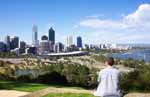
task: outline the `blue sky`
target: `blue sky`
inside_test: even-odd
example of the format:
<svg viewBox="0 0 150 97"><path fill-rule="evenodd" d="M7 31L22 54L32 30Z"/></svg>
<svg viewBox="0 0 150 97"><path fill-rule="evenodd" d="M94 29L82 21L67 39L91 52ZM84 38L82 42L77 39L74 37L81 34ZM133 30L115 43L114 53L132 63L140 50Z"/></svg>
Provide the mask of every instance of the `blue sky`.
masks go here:
<svg viewBox="0 0 150 97"><path fill-rule="evenodd" d="M35 24L38 26L39 40L40 40L41 35L47 34L48 30L51 26L55 29L56 33L56 41L60 41L64 43L67 35L72 35L75 43L77 36L82 36L84 43L96 43L94 44L103 43L150 43L150 33L149 35L150 27L150 14L147 13L150 12L150 0L0 0L0 36L0 40L3 40L4 36L9 35L13 36L15 35L20 37L20 39L31 43L32 39L32 25Z"/></svg>

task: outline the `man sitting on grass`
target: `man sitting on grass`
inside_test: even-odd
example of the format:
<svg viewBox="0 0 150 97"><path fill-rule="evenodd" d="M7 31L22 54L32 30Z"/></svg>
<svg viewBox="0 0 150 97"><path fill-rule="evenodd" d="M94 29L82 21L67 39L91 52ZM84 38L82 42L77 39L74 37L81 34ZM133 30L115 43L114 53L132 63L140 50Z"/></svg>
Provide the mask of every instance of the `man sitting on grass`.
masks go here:
<svg viewBox="0 0 150 97"><path fill-rule="evenodd" d="M111 57L107 57L105 63L107 66L108 67L104 69L99 72L98 81L99 84L97 90L94 94L95 96L102 97L120 97L120 92L118 84L119 82L120 75L120 71L113 67L114 63L114 59Z"/></svg>

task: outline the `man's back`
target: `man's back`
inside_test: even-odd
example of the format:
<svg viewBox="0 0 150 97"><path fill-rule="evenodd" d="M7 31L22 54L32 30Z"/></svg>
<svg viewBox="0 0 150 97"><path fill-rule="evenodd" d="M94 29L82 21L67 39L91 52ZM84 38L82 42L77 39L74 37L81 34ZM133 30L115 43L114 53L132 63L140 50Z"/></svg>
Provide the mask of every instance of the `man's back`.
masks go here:
<svg viewBox="0 0 150 97"><path fill-rule="evenodd" d="M103 96L101 97L106 96L120 96L120 92L118 86L119 78L120 74L119 70L116 69L110 66L108 67L107 68L100 71L98 79L99 84L97 90L95 94L95 96Z"/></svg>

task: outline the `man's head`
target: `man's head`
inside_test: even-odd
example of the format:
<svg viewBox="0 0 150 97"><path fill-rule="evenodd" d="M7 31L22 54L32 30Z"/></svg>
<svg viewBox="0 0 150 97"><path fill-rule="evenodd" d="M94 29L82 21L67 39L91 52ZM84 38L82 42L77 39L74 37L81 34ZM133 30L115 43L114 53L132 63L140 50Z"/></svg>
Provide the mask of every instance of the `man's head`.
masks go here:
<svg viewBox="0 0 150 97"><path fill-rule="evenodd" d="M112 66L114 65L114 58L110 57L106 57L105 63L106 61L107 65Z"/></svg>

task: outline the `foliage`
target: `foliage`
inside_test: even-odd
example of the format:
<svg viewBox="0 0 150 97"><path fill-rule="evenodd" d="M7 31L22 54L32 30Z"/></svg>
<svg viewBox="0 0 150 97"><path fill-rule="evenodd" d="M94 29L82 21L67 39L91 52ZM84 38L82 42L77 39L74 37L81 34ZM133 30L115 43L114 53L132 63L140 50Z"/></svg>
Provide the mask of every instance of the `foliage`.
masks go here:
<svg viewBox="0 0 150 97"><path fill-rule="evenodd" d="M127 74L123 74L121 79L120 84L121 89L125 92L136 91L149 92L150 90L150 76L149 78L150 74L150 65L141 65L137 66L135 70Z"/></svg>
<svg viewBox="0 0 150 97"><path fill-rule="evenodd" d="M0 58L14 58L18 57L16 53L10 52L0 52Z"/></svg>
<svg viewBox="0 0 150 97"><path fill-rule="evenodd" d="M100 54L101 55L92 55L92 59L93 57L96 61L100 62L103 62L104 64L105 60L105 56L104 56Z"/></svg>
<svg viewBox="0 0 150 97"><path fill-rule="evenodd" d="M50 83L55 83L64 84L78 86L89 87L93 88L92 87L96 86L96 80L97 76L96 71L91 70L87 67L83 65L77 64L52 64L48 67L50 72L47 74L39 76L36 80L39 82Z"/></svg>

